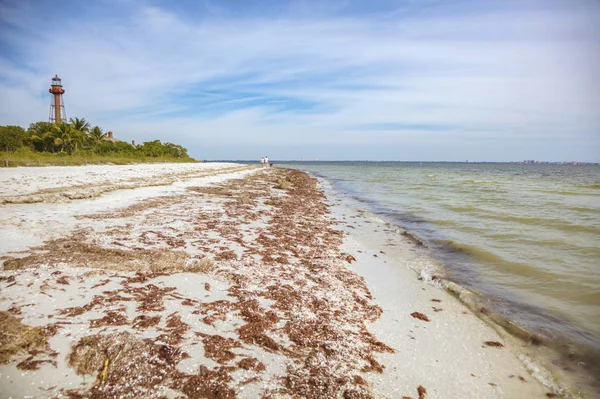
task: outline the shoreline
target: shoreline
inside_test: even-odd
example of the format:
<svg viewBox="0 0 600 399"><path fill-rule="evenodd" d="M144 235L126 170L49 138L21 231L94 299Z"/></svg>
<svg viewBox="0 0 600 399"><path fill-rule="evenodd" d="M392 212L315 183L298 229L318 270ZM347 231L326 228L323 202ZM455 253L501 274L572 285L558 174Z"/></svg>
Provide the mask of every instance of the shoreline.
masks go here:
<svg viewBox="0 0 600 399"><path fill-rule="evenodd" d="M70 233L48 219L36 227L42 232L53 231L46 243L33 250L13 245L7 260L7 248L2 248L4 271L0 272L1 311L16 330L37 331L41 339L11 354L9 363L0 367L2 387L17 395L26 381L28 392L38 392L49 375L55 385L47 394L96 396L183 395L193 398L218 393L225 397L287 396L404 397L510 397L527 392L528 397L548 397L549 389L537 383L498 333L468 311L453 296L422 281L390 254L368 250L374 233L365 226L351 228L343 218L360 220L362 213L339 205L340 199L320 191L315 180L303 172L281 169L253 169L208 176L181 176L173 182L155 186L120 188L82 201L63 197L56 203L1 205L16 212L2 222L2 234L20 229L23 235L35 236L32 229L48 205ZM144 373L134 373L128 368L131 363L144 364ZM414 254L409 240L402 241L404 255ZM32 247L41 243L23 240L21 245ZM553 395L566 394L557 386ZM70 214L55 213L70 207Z"/></svg>
<svg viewBox="0 0 600 399"><path fill-rule="evenodd" d="M305 171L330 187L328 195L338 196L347 200L350 206L357 209L373 223L383 225L392 230L399 240L407 239L413 242L427 253L429 260L419 264L407 265L424 281L448 292L455 297L475 315L504 337L513 341L513 346L517 348L527 348L533 359L537 359L538 367L543 367L545 376L540 376L549 387L554 383L550 380L561 380L561 385L575 391L579 387L589 394L600 396L600 381L597 377L600 367L600 353L598 347L582 341L573 340L566 336L551 334L531 328L502 313L503 308L493 301L504 301L504 306L508 306L505 299L496 298L492 294L480 291L452 278L452 272L444 260L435 254L434 250L423 237L395 222L384 219L389 211L378 212L356 193L349 193L342 190L335 183L328 180L325 176L309 171ZM578 330L573 327L573 333L589 334L583 330ZM524 360L529 364L534 364L529 360Z"/></svg>
<svg viewBox="0 0 600 399"><path fill-rule="evenodd" d="M596 368L584 362L589 359L596 360L594 353L584 352L581 347L575 348L568 342L553 340L539 335L536 331L528 329L496 311L486 302L486 295L451 280L447 275L443 265L432 256L426 243L417 235L391 222L385 221L373 211L364 209L362 202L356 202L354 198L340 195L332 182L321 176L317 177L325 189L328 197L339 197L338 202L349 202L344 206L353 210L355 215L351 225L346 225L346 230L351 236L363 231L361 245L372 247L376 254L385 252L394 261L414 273L417 279L448 294L498 334L506 345L541 383L568 397L597 397L599 391L594 372ZM375 238L369 237L364 233L365 229L375 232L386 232ZM417 252L419 256L406 256L410 251Z"/></svg>
<svg viewBox="0 0 600 399"><path fill-rule="evenodd" d="M335 164L296 165L300 169L330 179L340 195L356 201L356 207L369 210L427 245L443 272L433 271L449 278L454 282L486 296L486 308L496 311L544 337L570 343L588 358L584 361L600 365L600 326L598 318L598 277L594 261L600 256L596 243L599 232L596 224L598 211L592 200L599 194L593 180L599 169L587 168L583 171L568 171L562 167L539 168L531 170L506 166L498 167L435 164L431 166L393 164L375 165L347 162ZM556 182L549 178L554 172L558 175ZM559 214L545 211L555 209ZM536 181L536 175L544 177Z"/></svg>

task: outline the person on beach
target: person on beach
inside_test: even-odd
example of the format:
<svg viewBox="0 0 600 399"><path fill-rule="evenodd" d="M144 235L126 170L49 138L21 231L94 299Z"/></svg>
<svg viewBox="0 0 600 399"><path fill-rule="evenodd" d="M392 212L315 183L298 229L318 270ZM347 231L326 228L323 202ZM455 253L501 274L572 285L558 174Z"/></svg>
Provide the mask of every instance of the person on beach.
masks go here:
<svg viewBox="0 0 600 399"><path fill-rule="evenodd" d="M269 165L268 156L265 156L264 161L265 166L268 167L269 167Z"/></svg>
<svg viewBox="0 0 600 399"><path fill-rule="evenodd" d="M265 159L263 156L260 161L262 167L263 165L263 168L265 163Z"/></svg>

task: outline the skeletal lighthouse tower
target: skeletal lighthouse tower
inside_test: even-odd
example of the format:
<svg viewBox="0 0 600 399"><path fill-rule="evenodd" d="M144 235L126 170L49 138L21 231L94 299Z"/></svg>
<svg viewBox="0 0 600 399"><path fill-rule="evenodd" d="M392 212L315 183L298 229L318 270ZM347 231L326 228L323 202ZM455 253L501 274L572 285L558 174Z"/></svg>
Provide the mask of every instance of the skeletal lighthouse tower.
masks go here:
<svg viewBox="0 0 600 399"><path fill-rule="evenodd" d="M65 92L62 86L61 80L56 74L52 81L51 87L49 91L52 95L50 104L49 121L58 124L65 120L66 123L67 119L64 104L62 97Z"/></svg>

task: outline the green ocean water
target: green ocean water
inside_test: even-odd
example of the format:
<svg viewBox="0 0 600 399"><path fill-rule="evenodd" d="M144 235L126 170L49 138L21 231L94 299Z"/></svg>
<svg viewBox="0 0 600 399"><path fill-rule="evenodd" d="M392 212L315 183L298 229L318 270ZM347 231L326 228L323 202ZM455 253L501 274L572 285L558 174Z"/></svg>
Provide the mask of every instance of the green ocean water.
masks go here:
<svg viewBox="0 0 600 399"><path fill-rule="evenodd" d="M488 295L496 305L497 311L527 327L543 332L546 336L561 338L600 350L600 165L544 165L452 163L350 162L303 162L294 164L282 165L308 171L331 181L342 194L355 198L386 221L394 223L418 235L426 241L434 256L442 262L449 272L450 279Z"/></svg>

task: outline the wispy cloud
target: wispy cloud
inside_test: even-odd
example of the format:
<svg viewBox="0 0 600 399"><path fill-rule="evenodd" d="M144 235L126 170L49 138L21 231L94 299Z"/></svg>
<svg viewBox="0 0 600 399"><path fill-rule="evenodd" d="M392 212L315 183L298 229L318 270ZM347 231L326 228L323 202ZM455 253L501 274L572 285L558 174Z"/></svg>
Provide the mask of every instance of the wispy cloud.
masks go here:
<svg viewBox="0 0 600 399"><path fill-rule="evenodd" d="M600 35L593 24L600 10L593 2L454 2L376 2L287 2L266 8L259 2L245 2L241 8L231 3L203 1L187 3L110 1L96 3L90 8L75 3L58 14L60 25L55 23L50 10L34 2L7 2L0 4L0 122L24 125L46 117L49 100L46 92L50 77L57 73L65 80L67 114L85 117L112 130L125 139L159 138L184 143L200 158L252 158L265 152L281 158L318 157L322 159L390 158L390 147L399 149L395 158L436 159L516 159L527 158L600 160Z"/></svg>

